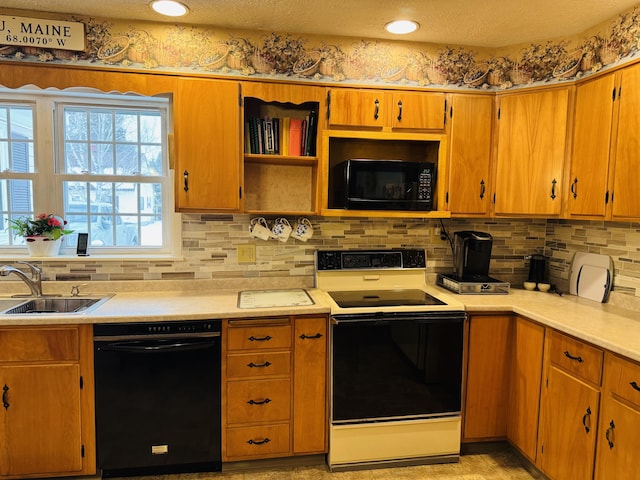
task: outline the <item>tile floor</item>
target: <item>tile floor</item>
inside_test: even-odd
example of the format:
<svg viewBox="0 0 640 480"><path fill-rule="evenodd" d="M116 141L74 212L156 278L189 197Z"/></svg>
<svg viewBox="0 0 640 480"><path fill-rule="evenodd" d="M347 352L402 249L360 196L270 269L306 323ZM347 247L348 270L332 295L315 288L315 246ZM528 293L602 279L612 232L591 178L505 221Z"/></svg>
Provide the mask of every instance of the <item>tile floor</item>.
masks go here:
<svg viewBox="0 0 640 480"><path fill-rule="evenodd" d="M542 477L527 470L518 456L508 449L503 449L494 452L477 454L468 454L461 456L459 463L369 470L330 473L325 465L286 467L216 473L198 473L137 477L128 477L137 480L388 480L528 480L536 480Z"/></svg>

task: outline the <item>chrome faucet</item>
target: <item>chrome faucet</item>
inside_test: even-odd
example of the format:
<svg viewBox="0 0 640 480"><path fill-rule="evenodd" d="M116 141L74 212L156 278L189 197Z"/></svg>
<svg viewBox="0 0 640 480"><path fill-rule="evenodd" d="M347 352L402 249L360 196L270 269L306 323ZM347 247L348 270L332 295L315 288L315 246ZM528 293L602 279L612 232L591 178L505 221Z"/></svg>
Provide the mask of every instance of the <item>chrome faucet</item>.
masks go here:
<svg viewBox="0 0 640 480"><path fill-rule="evenodd" d="M32 296L38 297L42 297L42 270L38 267L27 262L17 262L25 264L31 269L31 279L21 270L9 265L0 266L0 276L7 276L14 272L29 288Z"/></svg>

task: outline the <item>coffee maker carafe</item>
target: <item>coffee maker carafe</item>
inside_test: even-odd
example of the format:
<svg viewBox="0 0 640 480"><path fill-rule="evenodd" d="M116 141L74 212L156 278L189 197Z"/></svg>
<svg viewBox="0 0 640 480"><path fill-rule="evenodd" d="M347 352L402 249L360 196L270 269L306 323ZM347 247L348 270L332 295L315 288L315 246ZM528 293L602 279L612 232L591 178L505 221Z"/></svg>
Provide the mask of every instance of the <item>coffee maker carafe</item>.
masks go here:
<svg viewBox="0 0 640 480"><path fill-rule="evenodd" d="M458 232L454 232L454 269L456 277L460 280L475 281L481 281L488 276L491 256L492 244L493 239L491 235L487 233L475 231L462 231Z"/></svg>

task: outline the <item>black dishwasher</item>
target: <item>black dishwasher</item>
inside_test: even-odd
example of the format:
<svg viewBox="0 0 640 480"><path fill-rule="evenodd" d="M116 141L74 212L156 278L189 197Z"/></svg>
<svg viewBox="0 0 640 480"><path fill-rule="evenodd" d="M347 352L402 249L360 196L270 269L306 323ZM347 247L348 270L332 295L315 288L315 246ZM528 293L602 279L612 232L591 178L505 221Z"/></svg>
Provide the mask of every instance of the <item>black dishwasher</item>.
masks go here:
<svg viewBox="0 0 640 480"><path fill-rule="evenodd" d="M207 471L221 471L221 378L220 321L168 321L166 322L104 324L94 325L95 396L96 405L97 461L104 477Z"/></svg>

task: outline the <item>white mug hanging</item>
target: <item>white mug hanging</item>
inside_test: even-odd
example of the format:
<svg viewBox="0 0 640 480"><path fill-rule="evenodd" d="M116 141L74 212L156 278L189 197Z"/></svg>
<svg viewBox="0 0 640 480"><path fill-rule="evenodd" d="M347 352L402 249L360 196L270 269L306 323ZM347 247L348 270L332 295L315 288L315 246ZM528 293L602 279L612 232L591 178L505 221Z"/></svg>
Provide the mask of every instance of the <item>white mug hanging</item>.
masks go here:
<svg viewBox="0 0 640 480"><path fill-rule="evenodd" d="M314 232L311 223L307 218L302 217L298 219L298 222L291 233L291 237L292 237L305 242L312 237Z"/></svg>
<svg viewBox="0 0 640 480"><path fill-rule="evenodd" d="M251 219L249 228L250 234L253 238L258 238L263 240L267 240L271 237L271 232L268 226L266 219L262 217L259 217Z"/></svg>
<svg viewBox="0 0 640 480"><path fill-rule="evenodd" d="M293 230L290 224L286 218L282 217L276 219L273 226L271 230L271 237L283 243L287 241Z"/></svg>

